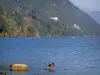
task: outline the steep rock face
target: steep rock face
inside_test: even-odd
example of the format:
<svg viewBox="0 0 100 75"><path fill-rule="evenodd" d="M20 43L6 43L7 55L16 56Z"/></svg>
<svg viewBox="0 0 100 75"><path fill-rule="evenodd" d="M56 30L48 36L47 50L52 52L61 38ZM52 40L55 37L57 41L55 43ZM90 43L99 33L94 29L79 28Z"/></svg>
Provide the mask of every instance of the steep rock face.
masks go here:
<svg viewBox="0 0 100 75"><path fill-rule="evenodd" d="M39 12L38 20L41 22L39 23L44 22L42 23L47 25L44 25L44 26L48 32L50 32L54 30L55 32L55 30L59 32L59 35L62 34L66 36L66 35L70 36L74 36L76 35L78 36L83 35L81 36L88 35L96 35L96 36L100 35L100 25L87 14L81 10L77 7L72 4L69 0L40 0L42 1L38 0L2 0L4 1L0 1L1 4L3 2L4 7L6 2L6 4L9 4L9 7L13 6L12 8L16 10L16 8L20 10L21 11L25 10L29 10L30 11L34 9L34 10L38 10Z"/></svg>

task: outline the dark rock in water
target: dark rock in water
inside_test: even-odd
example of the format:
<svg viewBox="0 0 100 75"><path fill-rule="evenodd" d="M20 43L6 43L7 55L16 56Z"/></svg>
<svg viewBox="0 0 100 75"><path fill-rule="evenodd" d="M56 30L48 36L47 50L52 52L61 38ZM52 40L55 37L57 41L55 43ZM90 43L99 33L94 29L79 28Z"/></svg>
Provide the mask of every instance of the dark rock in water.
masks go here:
<svg viewBox="0 0 100 75"><path fill-rule="evenodd" d="M68 69L63 69L66 70Z"/></svg>
<svg viewBox="0 0 100 75"><path fill-rule="evenodd" d="M8 73L6 72L0 72L0 75L8 75Z"/></svg>

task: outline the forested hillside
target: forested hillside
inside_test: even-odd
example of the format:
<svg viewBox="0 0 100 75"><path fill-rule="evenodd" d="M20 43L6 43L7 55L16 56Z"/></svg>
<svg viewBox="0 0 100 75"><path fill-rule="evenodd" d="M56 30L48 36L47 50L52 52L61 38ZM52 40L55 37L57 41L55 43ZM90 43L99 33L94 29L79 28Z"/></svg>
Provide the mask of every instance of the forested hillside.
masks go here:
<svg viewBox="0 0 100 75"><path fill-rule="evenodd" d="M86 36L84 35L91 36L100 36L100 25L87 14L81 10L77 7L72 4L69 0L35 0L0 0L0 36L3 37L34 37L47 36L51 37L62 36Z"/></svg>

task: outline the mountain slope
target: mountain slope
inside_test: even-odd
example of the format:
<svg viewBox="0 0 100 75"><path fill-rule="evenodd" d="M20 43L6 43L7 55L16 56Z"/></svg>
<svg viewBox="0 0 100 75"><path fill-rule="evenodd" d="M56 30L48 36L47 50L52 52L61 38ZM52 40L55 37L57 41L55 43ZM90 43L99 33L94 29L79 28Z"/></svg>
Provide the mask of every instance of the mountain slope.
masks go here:
<svg viewBox="0 0 100 75"><path fill-rule="evenodd" d="M33 9L38 15L36 16L38 21L39 21L42 26L42 28L38 27L36 28L40 31L41 35L45 35L44 34L42 31L44 30L45 34L46 32L45 36L47 36L47 35L52 33L56 36L57 33L54 32L58 32L58 35L71 36L82 36L87 35L92 36L94 35L99 36L100 34L100 25L87 14L81 10L77 7L72 4L69 0L40 0L42 1L38 0L3 0L3 4L4 8L6 5L7 4L4 4L6 2L10 5L8 6L14 10L19 11L19 9L22 14L26 14L23 11L26 11L31 12ZM32 13L27 13L27 14L31 14L32 16ZM0 1L1 5L2 3L2 1ZM11 7L12 6L14 7Z"/></svg>

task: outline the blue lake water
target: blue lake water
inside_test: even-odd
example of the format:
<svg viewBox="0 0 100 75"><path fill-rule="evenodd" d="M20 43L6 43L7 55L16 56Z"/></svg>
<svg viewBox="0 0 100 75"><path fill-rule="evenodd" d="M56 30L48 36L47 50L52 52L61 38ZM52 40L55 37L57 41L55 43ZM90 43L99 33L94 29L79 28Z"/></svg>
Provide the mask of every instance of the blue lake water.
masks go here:
<svg viewBox="0 0 100 75"><path fill-rule="evenodd" d="M0 38L0 72L8 72L8 75L100 75L100 37L78 37L74 38L68 37L63 37L59 38ZM29 67L29 71L27 72L13 72L9 71L9 68L10 64L15 64L13 63L23 64L27 64ZM45 68L47 68L49 63L51 63L54 62L55 64L55 71L53 72L46 71ZM65 69L67 70L64 70Z"/></svg>

